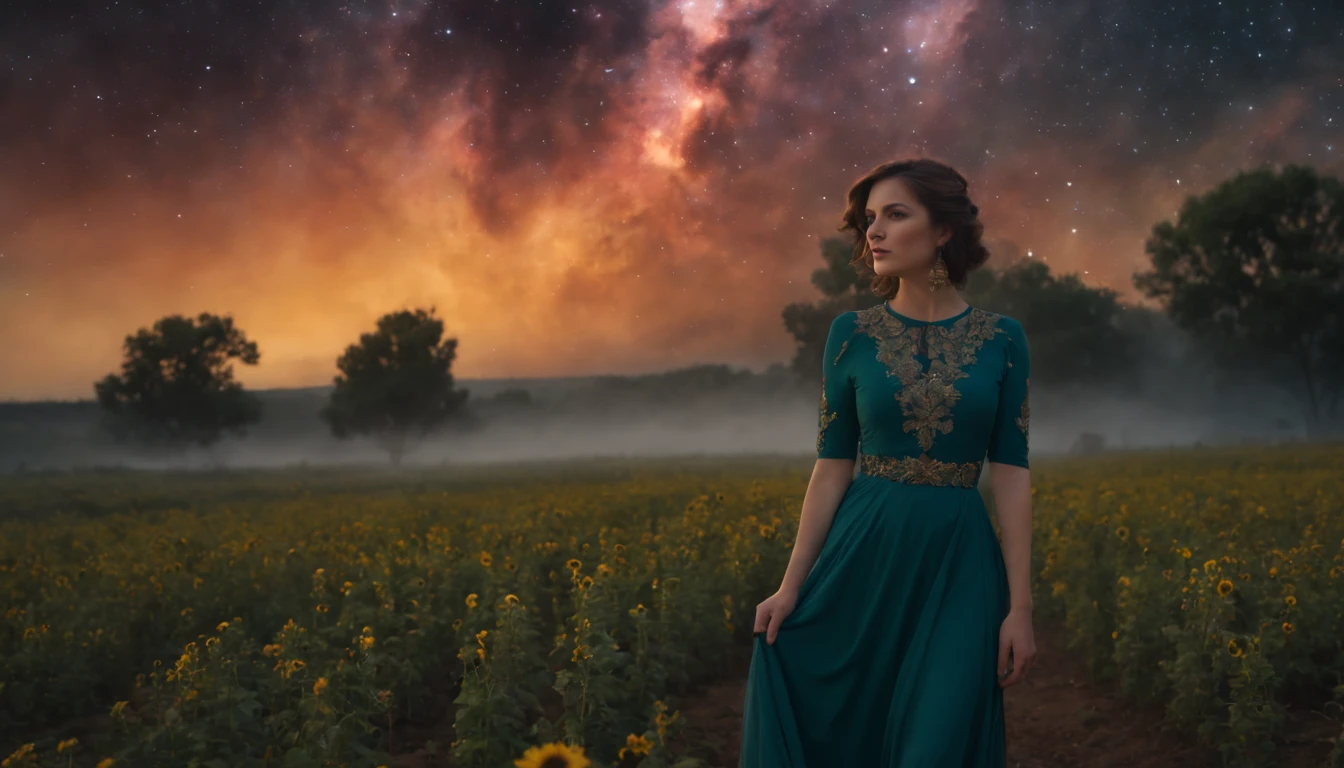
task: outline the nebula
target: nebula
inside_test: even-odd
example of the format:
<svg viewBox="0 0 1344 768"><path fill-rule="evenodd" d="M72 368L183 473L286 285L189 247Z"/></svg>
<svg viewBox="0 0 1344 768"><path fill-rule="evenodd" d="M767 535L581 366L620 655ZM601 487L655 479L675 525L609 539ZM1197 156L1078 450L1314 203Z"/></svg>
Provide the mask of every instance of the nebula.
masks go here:
<svg viewBox="0 0 1344 768"><path fill-rule="evenodd" d="M261 346L261 364L236 371L250 388L329 384L340 352L388 310L432 305L460 344L455 373L463 378L651 372L704 361L761 367L793 353L779 313L790 302L813 300L820 239L835 235L847 186L874 164L909 155L949 161L969 178L995 259L1034 258L1137 301L1129 276L1145 265L1144 238L1186 198L1260 163L1298 162L1338 174L1342 6L1299 4L1240 8L1213 3L1103 3L724 1L472 2L102 3L57 1L17 5L0 24L0 339L0 399L91 398L93 380L118 368L123 337L167 314L227 313Z"/></svg>

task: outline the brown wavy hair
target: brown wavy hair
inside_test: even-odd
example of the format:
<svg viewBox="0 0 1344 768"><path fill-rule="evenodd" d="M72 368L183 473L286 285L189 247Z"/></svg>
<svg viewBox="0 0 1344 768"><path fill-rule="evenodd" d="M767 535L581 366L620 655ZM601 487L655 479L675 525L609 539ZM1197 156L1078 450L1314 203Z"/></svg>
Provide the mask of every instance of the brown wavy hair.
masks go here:
<svg viewBox="0 0 1344 768"><path fill-rule="evenodd" d="M916 158L883 163L873 168L853 184L847 194L848 203L838 230L855 232L857 238L850 264L862 275L870 275L872 292L889 301L898 293L900 280L897 276L879 275L875 272L872 253L866 235L867 221L864 213L871 188L879 181L891 177L901 178L922 206L928 209L931 227L950 226L953 234L942 249L950 283L959 288L964 287L970 272L987 261L990 254L981 241L984 228L978 217L979 209L967 195L968 183L962 174L947 164L929 158Z"/></svg>

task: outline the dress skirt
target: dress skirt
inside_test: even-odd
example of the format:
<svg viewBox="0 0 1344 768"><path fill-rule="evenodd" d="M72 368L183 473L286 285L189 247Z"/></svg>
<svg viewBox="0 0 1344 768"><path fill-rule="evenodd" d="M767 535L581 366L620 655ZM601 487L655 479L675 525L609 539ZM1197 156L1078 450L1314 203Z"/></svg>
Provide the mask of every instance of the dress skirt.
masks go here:
<svg viewBox="0 0 1344 768"><path fill-rule="evenodd" d="M841 501L820 554L801 587L794 611L782 622L773 646L757 633L748 675L739 768L1003 768L1007 766L1002 693L996 674L999 631L1009 609L1009 588L1000 544L979 491L974 488L912 484L860 472Z"/></svg>

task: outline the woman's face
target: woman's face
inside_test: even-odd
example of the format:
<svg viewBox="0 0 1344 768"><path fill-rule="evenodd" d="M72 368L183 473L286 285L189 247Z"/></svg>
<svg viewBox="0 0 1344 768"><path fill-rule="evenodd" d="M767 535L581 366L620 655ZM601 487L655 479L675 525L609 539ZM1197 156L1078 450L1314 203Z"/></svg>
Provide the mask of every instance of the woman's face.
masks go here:
<svg viewBox="0 0 1344 768"><path fill-rule="evenodd" d="M926 277L936 255L936 249L950 237L945 228L939 233L933 229L927 211L909 190L904 181L897 177L888 177L875 183L870 190L865 213L867 225L865 236L872 251L874 271L879 275L918 279L921 274Z"/></svg>

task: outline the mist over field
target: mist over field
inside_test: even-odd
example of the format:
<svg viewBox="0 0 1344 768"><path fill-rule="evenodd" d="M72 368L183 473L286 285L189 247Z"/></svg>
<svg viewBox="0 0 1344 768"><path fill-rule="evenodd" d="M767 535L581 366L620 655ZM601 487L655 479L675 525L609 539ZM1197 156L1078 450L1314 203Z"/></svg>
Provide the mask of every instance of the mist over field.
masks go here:
<svg viewBox="0 0 1344 768"><path fill-rule="evenodd" d="M817 423L817 395L778 366L762 373L713 367L708 375L661 374L642 377L459 380L471 393L461 417L418 442L402 461L411 466L490 464L612 456L677 456L699 454L808 454L814 451ZM176 468L273 468L300 465L388 465L388 454L370 439L336 440L317 416L330 388L260 390L263 418L242 437L228 436L206 450L197 446L183 453L157 453L133 444L119 444L100 427L100 411L94 401L0 403L0 472L110 467L153 469ZM1144 370L1142 389L1130 392L1086 386L1034 388L1031 454L1035 457L1081 451L1079 436L1088 432L1100 435L1108 449L1274 442L1302 439L1305 431L1295 403L1286 392L1264 383L1220 388L1209 371L1196 363L1167 363Z"/></svg>

